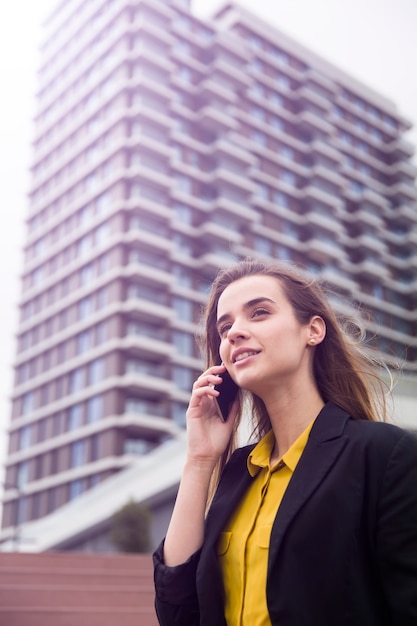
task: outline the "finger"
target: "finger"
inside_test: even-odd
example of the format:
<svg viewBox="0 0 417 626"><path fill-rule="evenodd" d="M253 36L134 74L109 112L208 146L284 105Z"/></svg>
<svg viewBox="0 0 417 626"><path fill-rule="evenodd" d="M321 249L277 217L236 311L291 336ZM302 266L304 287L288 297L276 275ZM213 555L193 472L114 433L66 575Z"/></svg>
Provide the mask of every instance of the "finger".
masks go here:
<svg viewBox="0 0 417 626"><path fill-rule="evenodd" d="M193 385L193 389L204 388L208 388L213 385L218 384L221 382L221 377L217 375L211 374L206 374L201 376L195 381Z"/></svg>

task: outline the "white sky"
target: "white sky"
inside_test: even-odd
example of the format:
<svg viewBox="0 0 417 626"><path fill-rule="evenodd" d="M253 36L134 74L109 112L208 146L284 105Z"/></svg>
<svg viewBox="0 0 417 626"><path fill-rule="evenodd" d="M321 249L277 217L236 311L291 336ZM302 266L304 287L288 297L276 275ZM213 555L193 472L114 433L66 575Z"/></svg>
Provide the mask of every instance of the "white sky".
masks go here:
<svg viewBox="0 0 417 626"><path fill-rule="evenodd" d="M56 4L55 0L3 0L0 4L0 75L1 81L0 116L0 301L1 305L0 322L0 483L2 479L1 469L6 445L5 434L9 420L10 408L9 397L12 385L12 367L15 349L14 336L17 326L17 306L20 290L19 275L22 265L21 251L24 234L24 220L27 208L26 195L29 184L28 167L30 159L31 122L36 84L36 69L38 64L37 47L41 37L41 24L51 8ZM401 112L417 126L417 82L415 76L415 62L417 58L417 0L241 0L241 4L298 41L395 102ZM205 18L224 3L219 0L194 0L195 13ZM417 146L417 128L407 138Z"/></svg>

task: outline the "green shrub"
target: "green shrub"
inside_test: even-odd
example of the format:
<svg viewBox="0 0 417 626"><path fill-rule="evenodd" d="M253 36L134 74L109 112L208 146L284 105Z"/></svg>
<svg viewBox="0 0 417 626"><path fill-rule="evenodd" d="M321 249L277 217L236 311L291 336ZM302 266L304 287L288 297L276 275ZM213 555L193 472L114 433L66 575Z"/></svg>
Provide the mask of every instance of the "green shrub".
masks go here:
<svg viewBox="0 0 417 626"><path fill-rule="evenodd" d="M122 552L131 553L142 553L150 551L150 535L151 513L149 509L146 505L132 501L130 501L115 513L112 519L110 531L110 539L115 546Z"/></svg>

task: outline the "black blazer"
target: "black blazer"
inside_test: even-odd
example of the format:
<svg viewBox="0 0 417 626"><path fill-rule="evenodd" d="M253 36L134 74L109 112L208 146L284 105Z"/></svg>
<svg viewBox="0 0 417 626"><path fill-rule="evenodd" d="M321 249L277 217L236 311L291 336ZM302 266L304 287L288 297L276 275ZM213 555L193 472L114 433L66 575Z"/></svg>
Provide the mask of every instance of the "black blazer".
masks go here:
<svg viewBox="0 0 417 626"><path fill-rule="evenodd" d="M417 439L409 433L391 425L353 419L339 407L328 403L320 413L311 431L308 442L282 500L272 529L269 553L267 585L267 602L272 626L417 626ZM251 445L236 451L225 469L207 518L204 546L184 564L167 568L163 563L163 542L154 554L156 599L156 609L161 626L225 626L222 583L216 551L217 540L227 520L252 480L246 468L246 461Z"/></svg>

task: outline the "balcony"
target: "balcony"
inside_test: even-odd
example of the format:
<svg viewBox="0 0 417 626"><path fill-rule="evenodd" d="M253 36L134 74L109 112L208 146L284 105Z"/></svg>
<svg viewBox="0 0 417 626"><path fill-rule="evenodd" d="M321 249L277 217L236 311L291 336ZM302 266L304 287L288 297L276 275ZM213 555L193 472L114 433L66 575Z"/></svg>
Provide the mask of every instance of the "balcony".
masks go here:
<svg viewBox="0 0 417 626"><path fill-rule="evenodd" d="M312 183L310 183L302 189L300 193L305 199L310 200L316 201L320 203L330 207L336 213L343 211L343 201L339 197L320 188Z"/></svg>
<svg viewBox="0 0 417 626"><path fill-rule="evenodd" d="M308 110L311 105L315 108L318 108L325 114L330 111L332 105L328 98L326 98L319 94L312 88L308 85L303 85L294 92L298 95L299 99L299 104L304 108Z"/></svg>
<svg viewBox="0 0 417 626"><path fill-rule="evenodd" d="M211 208L210 211L215 210L221 210L227 212L240 219L242 223L255 222L259 220L259 216L258 212L252 209L249 204L245 203L222 196L215 199Z"/></svg>
<svg viewBox="0 0 417 626"><path fill-rule="evenodd" d="M300 125L304 127L313 132L313 136L318 133L319 136L323 135L330 136L332 133L334 128L332 124L325 120L316 113L307 110L299 113L297 117L298 117Z"/></svg>
<svg viewBox="0 0 417 626"><path fill-rule="evenodd" d="M170 287L172 280L172 274L168 272L146 264L143 262L130 262L123 270L122 275L128 278L144 278L153 285L158 285L162 287Z"/></svg>
<svg viewBox="0 0 417 626"><path fill-rule="evenodd" d="M387 244L378 237L373 236L369 234L363 234L358 236L347 240L347 244L352 248L358 248L361 250L367 250L376 252L382 256L388 254Z"/></svg>
<svg viewBox="0 0 417 626"><path fill-rule="evenodd" d="M222 243L229 243L238 244L242 242L242 234L235 231L230 227L212 222L207 222L198 229L199 233L198 237L203 237L205 242L210 241L214 241Z"/></svg>
<svg viewBox="0 0 417 626"><path fill-rule="evenodd" d="M123 242L131 244L136 243L144 245L148 248L152 248L165 253L169 253L173 248L173 243L165 236L161 236L138 228L134 228L123 234Z"/></svg>
<svg viewBox="0 0 417 626"><path fill-rule="evenodd" d="M384 144L383 147L384 151L399 159L404 158L409 158L413 157L415 152L415 148L412 143L401 138L394 140L388 144Z"/></svg>
<svg viewBox="0 0 417 626"><path fill-rule="evenodd" d="M242 164L242 168L255 165L257 161L256 157L253 155L241 145L231 137L229 138L220 137L212 146L213 154L218 156L219 159L226 158Z"/></svg>
<svg viewBox="0 0 417 626"><path fill-rule="evenodd" d="M417 206L409 204L402 204L401 206L392 210L393 218L399 218L404 221L411 225L416 223L417 211Z"/></svg>
<svg viewBox="0 0 417 626"><path fill-rule="evenodd" d="M166 398L174 392L176 386L173 382L161 376L154 376L150 374L130 372L124 374L120 382L120 386L124 388L127 392L132 392L136 394L145 394L146 397L151 397Z"/></svg>
<svg viewBox="0 0 417 626"><path fill-rule="evenodd" d="M200 94L203 101L209 102L213 100L218 101L222 101L228 104L234 104L237 102L238 98L235 92L234 92L211 77L205 79L200 82Z"/></svg>
<svg viewBox="0 0 417 626"><path fill-rule="evenodd" d="M374 258L369 258L359 262L352 263L352 270L355 274L359 274L363 277L368 277L374 280L381 281L381 279L385 279L389 278L390 274L389 270L384 264L384 263Z"/></svg>
<svg viewBox="0 0 417 626"><path fill-rule="evenodd" d="M138 358L151 357L156 357L160 358L171 359L175 352L175 348L170 342L144 335L135 333L132 333L119 340L119 348L128 351L130 355L140 357ZM153 319L151 308L148 302L148 307L143 311L149 321Z"/></svg>
<svg viewBox="0 0 417 626"><path fill-rule="evenodd" d="M217 134L222 134L231 131L236 131L238 128L238 122L234 119L232 115L229 115L226 109L220 110L217 106L211 105L207 105L199 111L196 117L196 123L209 130Z"/></svg>
<svg viewBox="0 0 417 626"><path fill-rule="evenodd" d="M218 81L224 87L237 90L248 88L251 84L252 80L248 75L245 67L238 68L221 59L217 59L210 65L210 73L213 79Z"/></svg>
<svg viewBox="0 0 417 626"><path fill-rule="evenodd" d="M224 253L213 251L202 255L198 260L198 265L200 270L204 271L204 273L212 275L217 272L221 268L230 267L236 263L238 259L236 255L230 250L227 255L225 250Z"/></svg>
<svg viewBox="0 0 417 626"><path fill-rule="evenodd" d="M304 224L314 228L314 227L326 230L332 233L337 236L343 231L343 226L333 215L323 212L316 210L313 208L308 212L307 212L303 218Z"/></svg>
<svg viewBox="0 0 417 626"><path fill-rule="evenodd" d="M257 186L253 181L249 179L245 170L239 171L233 171L225 167L216 168L210 175L211 184L216 186L216 187L221 193L223 189L233 188L238 189L240 194L245 195L255 193ZM225 195L227 196L227 190Z"/></svg>
<svg viewBox="0 0 417 626"><path fill-rule="evenodd" d="M346 259L347 261L347 255L341 244L336 241L332 241L327 238L321 238L319 233L315 233L312 237L303 244L307 253L312 257L312 259L323 264L336 262L337 264Z"/></svg>
<svg viewBox="0 0 417 626"><path fill-rule="evenodd" d="M370 226L376 230L380 230L382 233L384 229L384 221L381 216L376 213L376 212L365 205L361 205L359 209L353 213L349 214L350 215L345 218L349 217L349 221L358 225L365 224L366 226Z"/></svg>
<svg viewBox="0 0 417 626"><path fill-rule="evenodd" d="M354 279L346 273L333 266L326 266L320 274L320 279L323 281L329 282L337 287L342 289L353 294L357 293L358 289L358 285Z"/></svg>
<svg viewBox="0 0 417 626"><path fill-rule="evenodd" d="M399 199L403 202L415 202L417 199L417 188L412 184L408 184L401 182L387 188L386 193L392 198Z"/></svg>
<svg viewBox="0 0 417 626"><path fill-rule="evenodd" d="M315 139L310 145L313 155L320 165L320 159L323 159L325 163L324 167L329 167L327 164L330 161L335 168L339 168L342 162L343 158L340 152L328 144L323 141L319 139Z"/></svg>

